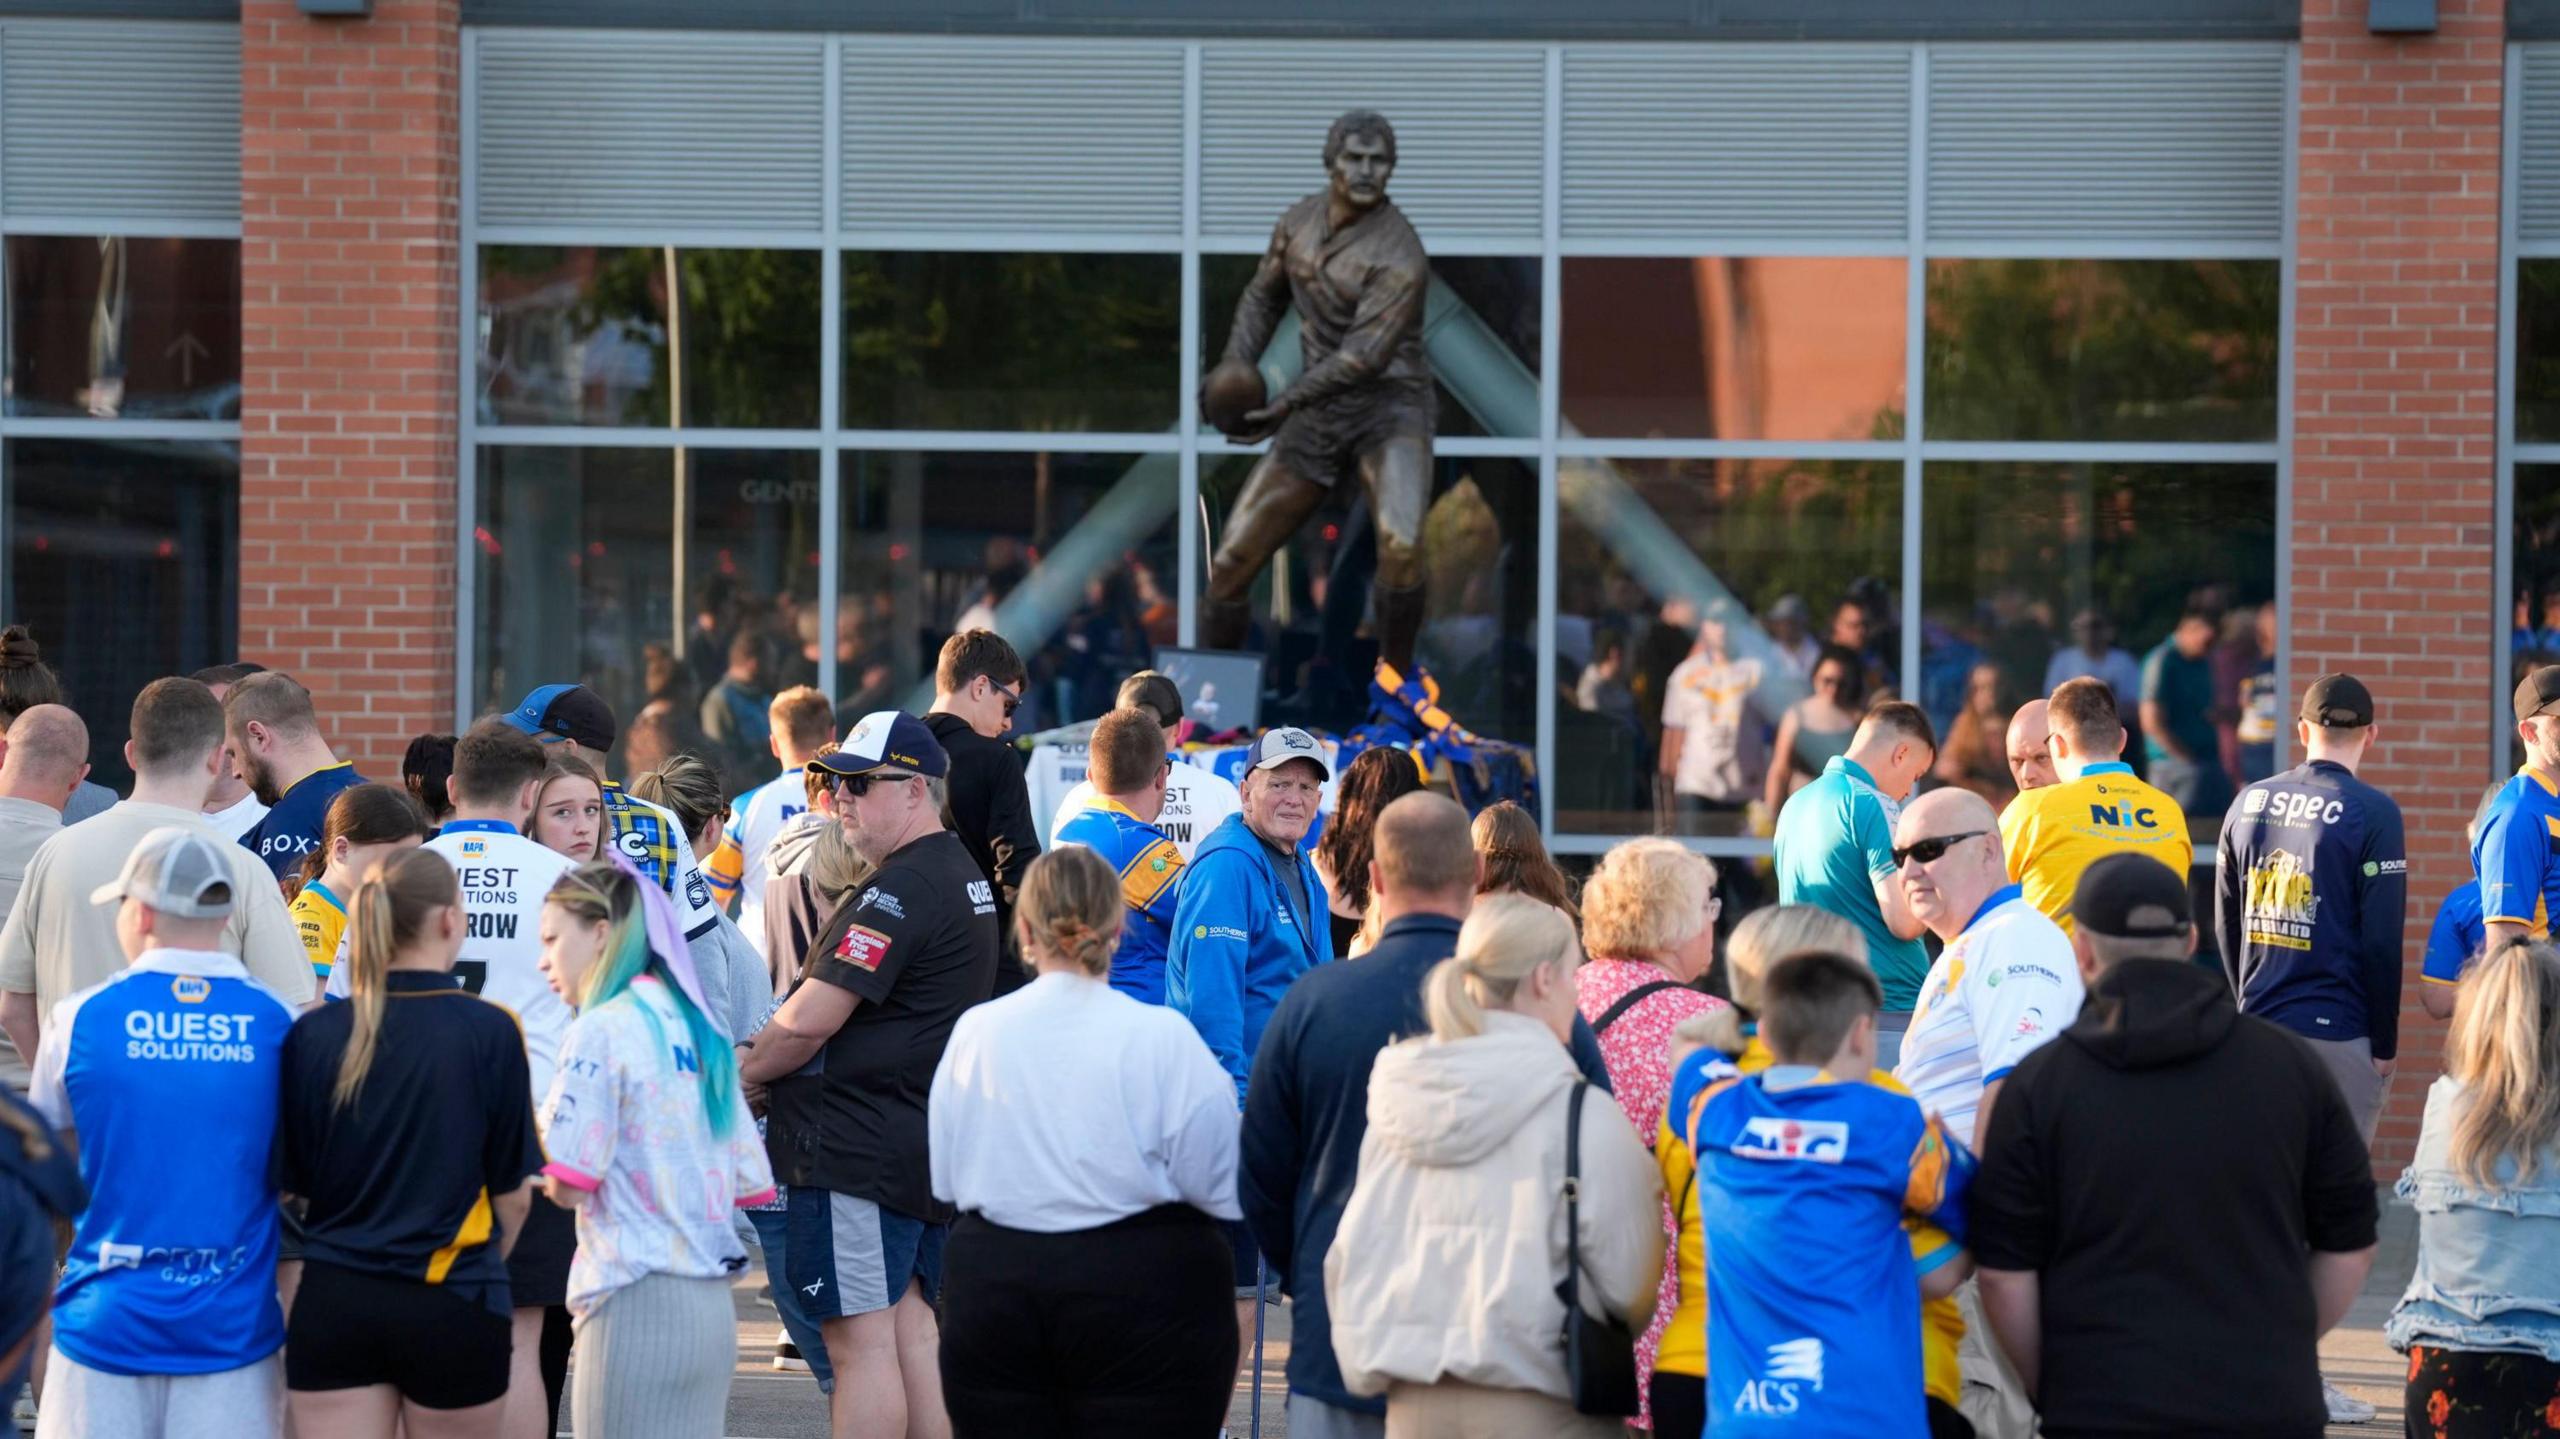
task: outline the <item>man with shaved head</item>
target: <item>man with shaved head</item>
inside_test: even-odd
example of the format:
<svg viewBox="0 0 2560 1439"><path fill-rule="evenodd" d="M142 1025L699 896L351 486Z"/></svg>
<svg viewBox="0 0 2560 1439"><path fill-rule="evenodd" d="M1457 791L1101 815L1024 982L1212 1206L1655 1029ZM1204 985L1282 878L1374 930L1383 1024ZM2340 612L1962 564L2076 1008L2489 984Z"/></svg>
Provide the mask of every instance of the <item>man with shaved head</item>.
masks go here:
<svg viewBox="0 0 2560 1439"><path fill-rule="evenodd" d="M1369 1074L1377 1055L1390 1043L1426 1031L1422 990L1429 970L1453 954L1461 923L1472 906L1478 870L1465 809L1429 791L1403 796L1382 809L1373 834L1369 900L1386 921L1379 941L1357 961L1320 965L1297 981L1278 1005L1264 1031L1246 1091L1238 1190L1248 1226L1294 1305L1286 1407L1292 1436L1383 1436L1384 1402L1349 1393L1334 1354L1323 1279L1327 1255L1353 1188L1366 1127ZM1607 1073L1595 1035L1577 1017L1570 1046L1584 1077L1605 1090Z"/></svg>
<svg viewBox="0 0 2560 1439"><path fill-rule="evenodd" d="M2049 749L2048 703L2044 698L2029 700L2015 712L2007 730L2006 751L2009 768L2018 791L2024 793L2057 784L2058 778Z"/></svg>
<svg viewBox="0 0 2560 1439"><path fill-rule="evenodd" d="M1985 799L1965 789L1946 788L1921 796L1902 810L1894 836L1895 875L1909 909L1945 946L1924 980L1895 1073L1924 1108L1940 1117L1952 1135L1977 1151L2003 1081L2024 1057L2073 1023L2082 1005L2083 987L2069 940L2056 924L2024 899L2020 885L2010 882L1996 817ZM1968 1331L1957 1355L1965 1384L1960 1408L1985 1439L2025 1439L2034 1432L2034 1412L2021 1383L1990 1342L1971 1283L1957 1293Z"/></svg>
<svg viewBox="0 0 2560 1439"><path fill-rule="evenodd" d="M4 753L0 753L0 920L14 907L29 864L41 844L63 829L65 806L89 771L86 723L72 710L59 704L42 704L23 711L7 728ZM21 1095L28 1089L31 1074L13 1048L0 1045L0 1079Z"/></svg>

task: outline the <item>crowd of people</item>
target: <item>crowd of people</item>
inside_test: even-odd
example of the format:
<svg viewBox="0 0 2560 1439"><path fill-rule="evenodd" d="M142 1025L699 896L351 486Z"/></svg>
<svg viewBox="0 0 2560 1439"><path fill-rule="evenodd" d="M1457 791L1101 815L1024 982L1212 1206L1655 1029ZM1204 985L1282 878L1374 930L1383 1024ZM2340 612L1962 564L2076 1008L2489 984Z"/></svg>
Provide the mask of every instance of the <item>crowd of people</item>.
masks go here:
<svg viewBox="0 0 2560 1439"><path fill-rule="evenodd" d="M1090 779L1043 845L1010 733L1032 675L1002 638L970 629L943 646L929 713L839 713L807 686L764 699L759 769L680 752L634 773L614 710L582 684L542 684L508 712L410 744L398 783L372 783L333 749L319 702L295 678L241 663L153 682L130 707L131 792L80 818L89 735L21 631L0 636L0 1012L25 1099L0 1101L0 1372L30 1382L39 1436L551 1435L692 1439L721 1434L735 1360L733 1289L760 1262L780 1326L774 1363L812 1375L836 1436L1215 1435L1280 1301L1291 1306L1285 1422L1295 1439L1546 1436L2305 1435L2373 1413L2320 1378L2317 1345L2367 1281L2380 1217L2368 1150L2397 1064L2407 851L2398 807L2358 776L2382 731L2363 683L2324 675L2300 698L2297 767L2236 787L2217 832L2210 912L2190 898L2191 802L2128 764L2129 715L2104 658L2008 714L1969 698L1961 721L2006 785L1964 783L1922 706L1871 694L1855 658L1780 728L1788 754L1825 753L1773 792L1775 900L1728 927L1719 866L1670 838L1628 840L1573 884L1516 805L1469 814L1393 747L1335 764L1316 735L1282 726L1251 741L1233 813L1187 849L1161 828L1183 712L1161 675L1131 674L1090 739ZM2420 1215L2416 1269L2387 1333L2410 1357L2409 1434L2535 1433L2560 1400L2560 1141L2560 666L2517 687L2525 770L2486 797L2471 831L2477 880L2449 901L2424 965L2424 1005L2453 1026L2402 1193ZM1738 771L1689 724L1672 725L1671 769Z"/></svg>

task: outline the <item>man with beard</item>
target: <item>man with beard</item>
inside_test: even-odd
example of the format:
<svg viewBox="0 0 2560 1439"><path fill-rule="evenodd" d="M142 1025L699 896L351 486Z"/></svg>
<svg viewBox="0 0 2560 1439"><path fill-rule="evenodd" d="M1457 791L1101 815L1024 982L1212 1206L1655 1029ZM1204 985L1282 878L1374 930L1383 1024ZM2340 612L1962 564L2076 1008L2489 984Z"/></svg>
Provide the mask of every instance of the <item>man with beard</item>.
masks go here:
<svg viewBox="0 0 2560 1439"><path fill-rule="evenodd" d="M234 772L269 813L241 839L281 880L298 868L304 856L319 846L329 807L338 792L364 782L351 763L339 760L320 733L310 692L287 675L271 671L242 677L223 697L226 739Z"/></svg>

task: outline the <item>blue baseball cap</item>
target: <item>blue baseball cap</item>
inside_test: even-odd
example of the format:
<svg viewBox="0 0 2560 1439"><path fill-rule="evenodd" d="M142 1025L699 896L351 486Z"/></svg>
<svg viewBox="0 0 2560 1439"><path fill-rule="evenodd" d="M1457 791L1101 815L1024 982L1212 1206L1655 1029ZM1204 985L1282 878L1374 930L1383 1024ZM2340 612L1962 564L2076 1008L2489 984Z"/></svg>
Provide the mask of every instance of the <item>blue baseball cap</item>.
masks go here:
<svg viewBox="0 0 2560 1439"><path fill-rule="evenodd" d="M611 750L619 727L611 707L591 690L580 684L554 684L538 687L501 718L512 727L537 738L566 739L596 752Z"/></svg>
<svg viewBox="0 0 2560 1439"><path fill-rule="evenodd" d="M922 721L898 710L875 711L859 721L838 747L809 761L807 770L849 776L885 769L898 769L933 778L944 778L949 770L949 756L928 726Z"/></svg>

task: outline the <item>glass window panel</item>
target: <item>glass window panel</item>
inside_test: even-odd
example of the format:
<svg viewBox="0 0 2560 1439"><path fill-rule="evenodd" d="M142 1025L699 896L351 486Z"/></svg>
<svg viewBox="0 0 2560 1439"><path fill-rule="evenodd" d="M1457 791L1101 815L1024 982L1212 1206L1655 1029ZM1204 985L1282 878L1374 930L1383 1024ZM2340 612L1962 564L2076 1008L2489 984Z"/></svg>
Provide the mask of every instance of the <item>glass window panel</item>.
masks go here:
<svg viewBox="0 0 2560 1439"><path fill-rule="evenodd" d="M481 246L478 259L478 414L482 424L810 428L817 425L822 296L820 258L815 251L506 246ZM678 390L671 352L681 367L681 413L670 403ZM682 302L669 313L671 263Z"/></svg>
<svg viewBox="0 0 2560 1439"><path fill-rule="evenodd" d="M678 748L718 757L738 787L772 777L773 763L760 736L741 732L729 716L758 714L760 696L816 679L819 458L812 452L490 446L480 450L477 523L478 709L503 709L536 685L574 680L596 689L623 722L617 764L626 775L653 766Z"/></svg>
<svg viewBox="0 0 2560 1439"><path fill-rule="evenodd" d="M1844 747L1856 708L1891 683L1901 562L1900 463L1727 460L1566 460L1559 470L1556 776L1555 829L1562 833L1766 834L1753 809L1790 793ZM1658 785L1666 712L1683 720L1672 781ZM1771 766L1775 738L1791 713L1796 719L1792 763ZM1809 681L1845 669L1848 687L1810 700ZM1859 662L1825 661L1819 647L1825 639L1845 641ZM1708 656L1674 685L1675 670L1695 652Z"/></svg>
<svg viewBox="0 0 2560 1439"><path fill-rule="evenodd" d="M2272 440L2276 433L2280 267L2277 261L1941 260L1930 264L1927 303L1925 434L1929 439L2231 442Z"/></svg>
<svg viewBox="0 0 2560 1439"><path fill-rule="evenodd" d="M1426 609L1415 657L1440 682L1444 707L1477 734L1529 746L1535 741L1537 504L1536 465L1527 459L1441 456L1436 461L1431 503L1424 521ZM1366 492L1356 485L1338 485L1254 582L1250 647L1266 655L1264 724L1298 724L1340 733L1363 722L1377 651L1371 602L1376 551ZM1213 535L1221 533L1259 457L1237 455L1203 459L1200 490ZM1203 543L1202 582L1214 545Z"/></svg>
<svg viewBox="0 0 2560 1439"><path fill-rule="evenodd" d="M6 239L9 353L8 414L165 419L237 419L240 393L240 248L238 240L18 235Z"/></svg>
<svg viewBox="0 0 2560 1439"><path fill-rule="evenodd" d="M1437 435L1535 438L1539 432L1538 370L1540 353L1541 295L1540 263L1535 257L1446 256L1431 259L1435 284L1426 311L1426 343L1436 372ZM1260 260L1256 255L1205 255L1201 257L1202 366L1204 371L1223 357L1237 305ZM1298 356L1292 339L1285 359L1294 366Z"/></svg>
<svg viewBox="0 0 2560 1439"><path fill-rule="evenodd" d="M2516 439L2528 443L2560 441L2560 258L2524 259L2517 260L2517 350L2515 408Z"/></svg>
<svg viewBox="0 0 2560 1439"><path fill-rule="evenodd" d="M861 429L1156 432L1175 426L1179 402L1180 261L1171 255L966 252L854 252L843 255L844 426Z"/></svg>
<svg viewBox="0 0 2560 1439"><path fill-rule="evenodd" d="M1899 438L1904 429L1908 262L1898 258L1569 258L1563 261L1562 413L1567 432L1609 437L1848 441Z"/></svg>
<svg viewBox="0 0 2560 1439"><path fill-rule="evenodd" d="M842 588L838 636L840 713L849 719L885 706L923 707L930 698L932 669L943 641L961 628L997 629L1022 654L1030 675L1015 732L1029 733L1097 717L1112 708L1121 679L1152 664L1155 647L1176 643L1179 465L1171 454L898 452L848 452L842 456Z"/></svg>
<svg viewBox="0 0 2560 1439"><path fill-rule="evenodd" d="M2512 577L2511 666L2494 700L2500 713L2509 715L2509 698L2515 686L2534 668L2560 662L2560 465L2519 464L2515 467ZM2521 767L2525 761L2521 743L2507 724L2508 737L2509 769Z"/></svg>
<svg viewBox="0 0 2560 1439"><path fill-rule="evenodd" d="M2277 693L2274 598L2276 481L2272 466L2035 463L2031 464L1933 464L1926 469L1923 499L1923 704L1944 733L1953 729L1977 678L1997 677L1996 691L1974 698L1980 750L1968 760L1980 785L1999 793L2007 716L2014 706L2082 673L2098 674L2115 686L2130 736L2126 759L2185 804L2197 847L2208 849L2238 783L2273 772L2277 726L2288 723L2291 701ZM2152 653L2161 652L2169 740L2141 732L2142 669ZM2213 624L2192 632L2193 652L2179 642L2181 613L2192 604L2212 612ZM2167 745L2183 747L2198 763L2179 765Z"/></svg>
<svg viewBox="0 0 2560 1439"><path fill-rule="evenodd" d="M150 681L236 658L239 461L237 443L20 439L8 443L11 617L30 626L72 705L88 723L95 780L122 789L132 778L122 754L131 699Z"/></svg>

